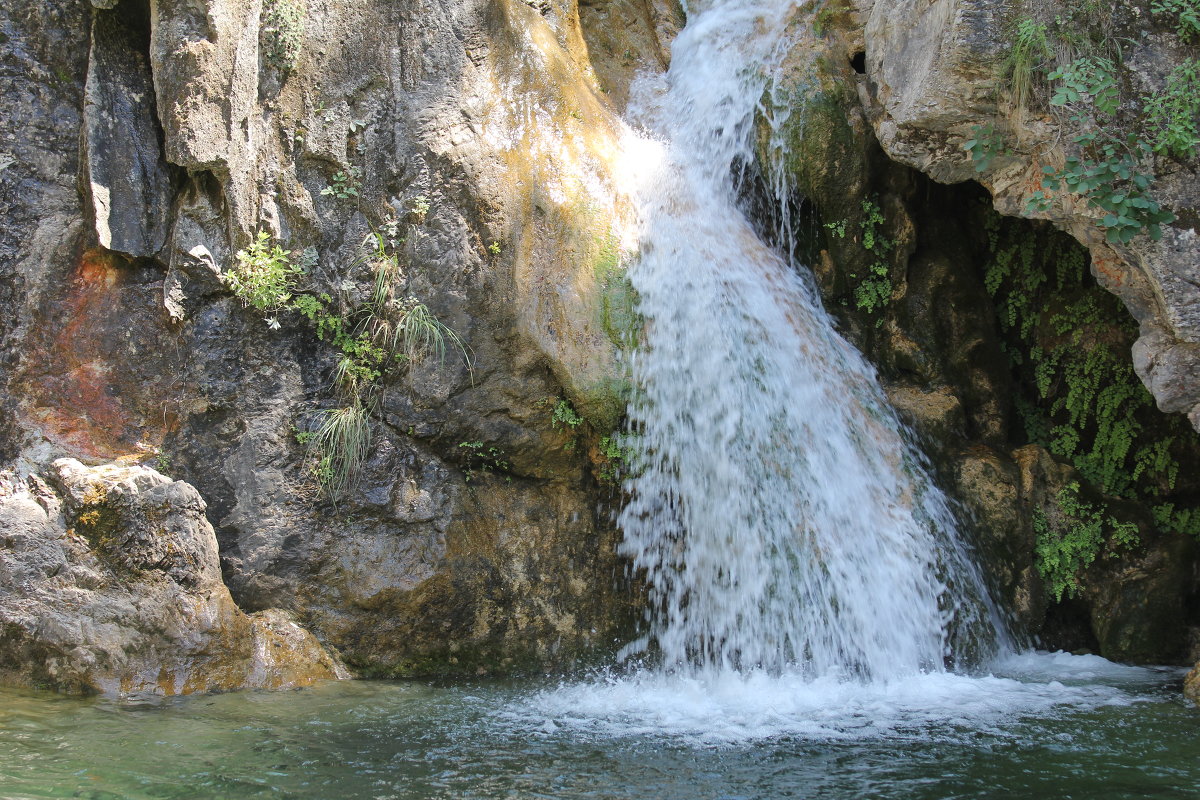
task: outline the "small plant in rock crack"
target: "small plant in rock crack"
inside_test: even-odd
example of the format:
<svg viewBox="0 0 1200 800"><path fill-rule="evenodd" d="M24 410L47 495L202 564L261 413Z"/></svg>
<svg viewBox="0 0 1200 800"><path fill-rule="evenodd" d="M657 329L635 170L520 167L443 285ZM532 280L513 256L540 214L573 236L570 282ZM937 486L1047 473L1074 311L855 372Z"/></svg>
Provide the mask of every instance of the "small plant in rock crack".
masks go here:
<svg viewBox="0 0 1200 800"><path fill-rule="evenodd" d="M612 434L614 435L601 437L598 447L602 462L599 468L599 478L604 483L615 485L620 482L621 477L629 468L634 456L634 447L624 444L632 439L629 435Z"/></svg>
<svg viewBox="0 0 1200 800"><path fill-rule="evenodd" d="M574 409L569 400L563 398L558 400L552 412L552 426L556 429L570 432L571 439L563 448L568 451L573 451L578 444L579 428L585 420Z"/></svg>
<svg viewBox="0 0 1200 800"><path fill-rule="evenodd" d="M482 441L463 441L457 447L464 452L464 478L468 483L479 474L508 473L510 466L501 450L493 446L485 446ZM506 481L511 482L511 476L505 475Z"/></svg>
<svg viewBox="0 0 1200 800"><path fill-rule="evenodd" d="M398 285L405 283L397 250L399 227L388 229L367 234L353 266L368 266L375 278L372 291L365 301L353 299L355 283L346 281L336 299L328 293L300 293L287 306L314 324L318 340L330 342L338 353L331 377L343 404L338 408L322 412L318 426L296 434L297 441L312 451L314 464L311 471L327 495L334 501L353 487L361 467L370 452L370 420L384 379L432 356L443 362L448 349L458 350L470 372L472 364L468 349L460 337L412 295L398 295ZM497 453L483 461L490 471L503 461Z"/></svg>
<svg viewBox="0 0 1200 800"><path fill-rule="evenodd" d="M1047 35L1047 26L1030 18L1023 18L1017 24L1012 37L1012 46L1009 56L1004 65L1004 69L1013 106L1020 108L1028 104L1034 93L1034 88L1042 65L1052 58L1054 53Z"/></svg>
<svg viewBox="0 0 1200 800"><path fill-rule="evenodd" d="M878 203L872 200L863 200L862 205L864 215L860 223L861 243L864 249L875 256L875 260L868 266L868 274L862 278L854 289L855 304L858 309L871 313L882 309L890 302L894 288L890 276L888 258L895 245L891 240L883 236L879 228L884 224L885 220L882 210Z"/></svg>
<svg viewBox="0 0 1200 800"><path fill-rule="evenodd" d="M318 481L331 497L336 498L352 488L362 467L370 453L371 437L369 415L364 403L356 396L347 406L322 411L317 429L306 443L316 455L314 471Z"/></svg>
<svg viewBox="0 0 1200 800"><path fill-rule="evenodd" d="M348 170L336 172L331 179L330 184L320 191L323 196L331 196L342 200L353 199L360 196L362 173L361 169L356 166L351 166Z"/></svg>
<svg viewBox="0 0 1200 800"><path fill-rule="evenodd" d="M262 7L260 28L263 44L263 53L267 63L285 73L293 69L299 60L303 42L306 9L304 0L264 0Z"/></svg>
<svg viewBox="0 0 1200 800"><path fill-rule="evenodd" d="M412 215L416 217L418 223L423 222L431 208L431 201L427 196L419 195L412 199L409 209Z"/></svg>

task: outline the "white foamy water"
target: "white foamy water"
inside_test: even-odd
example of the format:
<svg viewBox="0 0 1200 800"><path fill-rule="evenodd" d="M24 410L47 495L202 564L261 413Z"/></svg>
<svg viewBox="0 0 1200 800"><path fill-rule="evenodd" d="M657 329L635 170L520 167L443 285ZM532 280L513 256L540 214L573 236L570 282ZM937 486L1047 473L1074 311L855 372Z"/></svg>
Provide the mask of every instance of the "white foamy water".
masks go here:
<svg viewBox="0 0 1200 800"><path fill-rule="evenodd" d="M639 260L629 271L649 326L631 362L637 389L629 411L639 453L626 487L632 498L620 515L625 552L649 579L655 615L643 643L668 671L730 671L729 682L751 680L755 670L794 674L796 688L815 678L876 680L932 672L990 654L1001 637L979 576L963 546L945 497L930 481L920 457L905 441L869 364L838 333L801 271L761 241L736 204L731 174L736 164L750 160L754 109L782 52L790 3L777 0L718 0L692 16L674 45L672 65L664 86L643 80L633 117L663 144L661 159L643 171L639 195L643 233Z"/></svg>
<svg viewBox="0 0 1200 800"><path fill-rule="evenodd" d="M791 673L772 675L760 671L736 672L728 670L682 674L648 670L573 683L533 695L506 711L509 718L535 731L606 737L665 737L696 745L729 745L783 737L820 741L851 741L887 738L959 741L982 733L1003 737L1022 721L1085 712L1105 706L1122 706L1151 699L1143 690L1163 684L1162 670L1117 665L1095 656L1074 656L1063 653L1027 653L997 661L995 672L970 676L937 671L869 682Z"/></svg>

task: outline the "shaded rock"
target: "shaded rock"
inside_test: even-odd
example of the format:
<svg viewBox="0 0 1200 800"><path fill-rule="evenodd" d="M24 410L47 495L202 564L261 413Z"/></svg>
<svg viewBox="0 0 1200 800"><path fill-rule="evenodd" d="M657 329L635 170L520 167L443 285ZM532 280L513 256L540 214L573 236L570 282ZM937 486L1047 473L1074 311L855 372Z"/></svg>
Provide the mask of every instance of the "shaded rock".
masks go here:
<svg viewBox="0 0 1200 800"><path fill-rule="evenodd" d="M859 88L866 113L888 157L920 170L941 183L976 179L990 190L996 209L1005 215L1048 218L1090 250L1093 273L1101 285L1119 297L1141 326L1137 372L1164 411L1190 413L1200 404L1200 375L1195 368L1195 349L1200 340L1200 292L1196 291L1197 269L1193 212L1200 202L1200 182L1195 181L1195 156L1179 168L1160 163L1149 196L1176 212L1178 220L1164 227L1160 242L1141 234L1125 245L1109 244L1099 222L1105 213L1076 195L1060 193L1047 211L1032 211L1026 201L1041 182L1043 166L1059 164L1079 149L1070 143L1073 131L1065 119L1011 106L1010 89L1002 79L1017 23L1022 19L1073 19L1070 4L1051 4L1029 17L1028 7L1003 0L900 0L894 3L858 2L866 47L865 77ZM1147 93L1162 86L1166 71L1185 57L1175 36L1148 29L1149 15L1132 3L1117 3L1098 12L1116 29L1123 29L1121 67L1129 86L1137 93ZM978 171L963 146L980 126L995 125L1004 151Z"/></svg>
<svg viewBox="0 0 1200 800"><path fill-rule="evenodd" d="M246 616L233 602L221 581L215 535L204 516L205 504L194 488L143 467L101 466L92 469L68 458L55 462L48 484L33 475L22 484L11 472L0 476L0 679L9 684L52 688L72 692L98 692L125 697L309 685L319 680L349 677L345 669L287 615L277 610Z"/></svg>
<svg viewBox="0 0 1200 800"><path fill-rule="evenodd" d="M973 524L986 573L990 576L1001 606L1010 614L1019 638L1040 630L1047 603L1040 578L1034 563L1034 536L1031 523L1032 501L1027 492L1033 489L1032 481L1024 480L1020 463L1028 459L1019 450L1015 456L980 444L960 453L954 461L951 487L955 496L960 498Z"/></svg>
<svg viewBox="0 0 1200 800"><path fill-rule="evenodd" d="M1083 596L1089 607L1093 632L1099 641L1101 654L1112 660L1139 663L1182 663L1186 656L1185 647L1188 618L1184 602L1192 582L1192 565L1196 556L1196 543L1186 536L1157 533L1148 520L1140 520L1141 541L1130 554L1107 553L1088 571ZM1129 508L1130 519L1137 519L1136 512Z"/></svg>
<svg viewBox="0 0 1200 800"><path fill-rule="evenodd" d="M96 235L100 246L136 257L151 257L158 253L165 242L173 190L164 157L156 114L154 89L147 54L150 21L144 8L139 11L135 0L127 0L118 9L94 14L85 101L84 151L86 155L85 179L91 201Z"/></svg>

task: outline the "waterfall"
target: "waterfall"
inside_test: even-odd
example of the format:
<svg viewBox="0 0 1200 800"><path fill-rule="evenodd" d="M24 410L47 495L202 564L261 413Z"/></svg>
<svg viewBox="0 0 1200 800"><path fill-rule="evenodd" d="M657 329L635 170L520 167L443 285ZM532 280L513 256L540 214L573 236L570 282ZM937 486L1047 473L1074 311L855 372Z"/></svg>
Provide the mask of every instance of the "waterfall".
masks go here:
<svg viewBox="0 0 1200 800"><path fill-rule="evenodd" d="M629 412L635 455L625 487L631 498L620 514L624 552L649 581L653 611L644 645L667 671L750 671L877 680L945 669L997 644L1002 637L982 579L961 539L955 515L889 406L870 365L836 330L805 271L763 242L738 207L732 175L736 164L750 162L754 111L786 46L789 0L715 0L692 14L675 43L667 79L640 81L631 117L661 145L661 159L639 175L642 236L639 261L629 270L648 327L630 362L636 388Z"/></svg>

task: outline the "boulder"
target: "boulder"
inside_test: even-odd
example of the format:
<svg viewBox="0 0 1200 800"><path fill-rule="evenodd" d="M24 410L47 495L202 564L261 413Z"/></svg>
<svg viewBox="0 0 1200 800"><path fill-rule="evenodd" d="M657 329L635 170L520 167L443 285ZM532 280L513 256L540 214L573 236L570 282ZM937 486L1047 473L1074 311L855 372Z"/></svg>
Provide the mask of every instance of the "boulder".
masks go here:
<svg viewBox="0 0 1200 800"><path fill-rule="evenodd" d="M113 465L88 467L70 458L55 461L45 479L32 474L23 481L11 472L0 475L0 680L7 684L127 697L162 696L241 689L296 687L349 676L346 669L288 615L275 609L248 616L237 607L221 580L216 537L205 516L205 503L194 487L146 467Z"/></svg>

